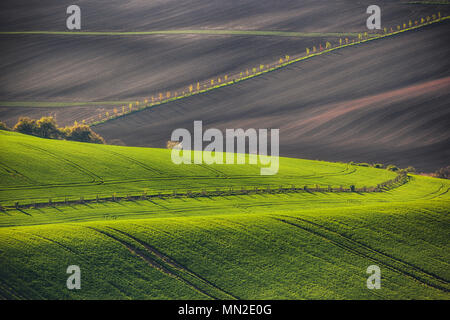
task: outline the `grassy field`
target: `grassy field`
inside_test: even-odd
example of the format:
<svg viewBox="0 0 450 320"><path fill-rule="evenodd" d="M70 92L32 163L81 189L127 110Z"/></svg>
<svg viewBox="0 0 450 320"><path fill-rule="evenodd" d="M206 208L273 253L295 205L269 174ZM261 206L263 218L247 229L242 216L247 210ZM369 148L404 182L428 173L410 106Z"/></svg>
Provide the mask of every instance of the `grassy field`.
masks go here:
<svg viewBox="0 0 450 320"><path fill-rule="evenodd" d="M0 204L6 205L15 203L26 204L37 202L48 201L50 197L54 200L65 198L78 200L82 195L86 199L101 196L140 194L146 190L149 195L159 192L197 190L236 187L274 187L295 185L300 186L331 185L335 187L355 185L359 187L373 186L395 177L395 173L358 166L351 166L347 164L284 158L280 158L280 169L278 174L273 176L260 176L260 165L174 165L171 160L171 150L86 144L82 143L42 139L0 130L0 144L3 151L0 162L1 167Z"/></svg>
<svg viewBox="0 0 450 320"><path fill-rule="evenodd" d="M342 193L314 192L185 198L174 198L77 204L25 209L8 208L0 213L0 296L9 299L272 299L449 299L449 193L450 183L445 180L412 175L407 183L381 193ZM170 190L213 188L222 186L289 185L374 185L392 178L395 174L385 170L338 163L281 158L279 175L260 177L258 165L178 166L171 164L169 150L96 145L43 139L0 130L1 156L1 179L0 204L6 206L16 201L24 203L69 195L90 197L99 194L137 192L147 189L149 193ZM66 267L73 264L81 266L82 289L73 291L66 289ZM382 289L369 291L366 286L366 268L374 263L382 269Z"/></svg>

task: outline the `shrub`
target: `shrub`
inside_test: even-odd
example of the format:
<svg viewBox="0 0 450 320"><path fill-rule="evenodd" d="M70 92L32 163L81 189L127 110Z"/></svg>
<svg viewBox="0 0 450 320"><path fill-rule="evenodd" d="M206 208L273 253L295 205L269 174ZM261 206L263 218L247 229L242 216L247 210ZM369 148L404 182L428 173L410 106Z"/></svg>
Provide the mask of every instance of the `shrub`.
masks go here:
<svg viewBox="0 0 450 320"><path fill-rule="evenodd" d="M62 134L62 133L57 126L55 119L52 117L42 117L41 119L36 122L35 133L38 136L44 138L49 138L54 139L59 138Z"/></svg>
<svg viewBox="0 0 450 320"><path fill-rule="evenodd" d="M86 125L80 125L76 124L72 127L66 127L64 130L64 135L67 140L77 141L82 142L97 143L102 144L105 142L103 138L99 135L93 131L92 131L90 127Z"/></svg>
<svg viewBox="0 0 450 320"><path fill-rule="evenodd" d="M181 143L178 141L173 141L169 140L168 142L167 140L166 147L168 149L174 149L179 148L181 147Z"/></svg>
<svg viewBox="0 0 450 320"><path fill-rule="evenodd" d="M388 165L386 169L390 171L394 171L395 172L399 170L400 169L396 166L391 164L392 165Z"/></svg>
<svg viewBox="0 0 450 320"><path fill-rule="evenodd" d="M14 131L30 135L35 135L36 133L36 126L37 128L36 120L31 119L27 117L21 117L13 128Z"/></svg>
<svg viewBox="0 0 450 320"><path fill-rule="evenodd" d="M439 178L448 179L450 179L450 166L446 166L448 167L444 167L436 171L434 175Z"/></svg>
<svg viewBox="0 0 450 320"><path fill-rule="evenodd" d="M103 138L92 130L89 126L83 124L79 125L76 121L72 127L59 128L56 123L53 117L43 117L38 121L25 117L19 119L18 123L14 126L13 130L21 133L38 136L44 138L58 139L59 138L76 141L94 143L99 143L103 144L105 142Z"/></svg>
<svg viewBox="0 0 450 320"><path fill-rule="evenodd" d="M357 163L356 165L364 167L368 167L371 166L367 163Z"/></svg>
<svg viewBox="0 0 450 320"><path fill-rule="evenodd" d="M373 164L373 167L376 168L382 168L385 166L383 164L377 163L378 164Z"/></svg>
<svg viewBox="0 0 450 320"><path fill-rule="evenodd" d="M4 122L0 121L0 130L10 131L10 127L9 129L7 126Z"/></svg>
<svg viewBox="0 0 450 320"><path fill-rule="evenodd" d="M415 167L409 166L405 169L403 170L407 173L415 173L416 171L416 169L414 168Z"/></svg>

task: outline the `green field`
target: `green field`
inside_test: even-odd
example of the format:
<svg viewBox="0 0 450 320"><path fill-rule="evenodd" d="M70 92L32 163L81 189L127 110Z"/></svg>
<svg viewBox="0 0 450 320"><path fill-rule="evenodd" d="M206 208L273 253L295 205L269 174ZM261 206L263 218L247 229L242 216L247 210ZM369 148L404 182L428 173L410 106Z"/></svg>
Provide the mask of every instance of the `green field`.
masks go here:
<svg viewBox="0 0 450 320"><path fill-rule="evenodd" d="M328 299L449 299L450 279L449 226L450 184L447 180L411 175L407 181L382 192L279 192L197 197L156 197L134 201L108 201L111 195L135 195L222 189L291 186L371 187L394 178L396 173L381 169L320 161L280 158L280 172L273 176L259 176L260 165L174 165L170 160L170 150L112 146L43 139L0 130L1 157L0 204L3 208L0 215L0 297L11 299ZM381 290L369 290L366 286L366 267L376 264L382 271ZM82 275L81 290L67 290L66 285L68 265L80 265ZM29 204L68 199L95 199L99 195L99 201L65 205L21 207Z"/></svg>

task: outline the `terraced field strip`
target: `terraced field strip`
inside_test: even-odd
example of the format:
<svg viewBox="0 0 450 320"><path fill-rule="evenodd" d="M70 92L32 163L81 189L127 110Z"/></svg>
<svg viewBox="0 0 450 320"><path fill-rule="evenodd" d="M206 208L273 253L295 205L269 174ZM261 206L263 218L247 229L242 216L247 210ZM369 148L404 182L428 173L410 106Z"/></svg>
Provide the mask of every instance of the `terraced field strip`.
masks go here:
<svg viewBox="0 0 450 320"><path fill-rule="evenodd" d="M54 205L98 201L110 201L113 196L118 200L163 197L195 197L258 193L319 192L348 190L351 185L355 186L355 191L369 191L373 188L384 188L383 183L395 178L396 174L391 171L341 163L333 163L280 157L280 172L273 176L261 176L259 172L262 164L244 164L239 166L217 165L174 165L170 159L171 151L166 149L136 148L90 144L39 138L8 131L0 131L0 143L4 152L0 162L0 205L20 208L24 205Z"/></svg>
<svg viewBox="0 0 450 320"><path fill-rule="evenodd" d="M280 216L284 218L274 217L273 219L290 225L308 232L329 242L345 250L354 254L370 260L393 271L418 281L425 285L447 292L450 292L450 285L449 281L435 274L426 271L414 265L377 250L372 248L367 245L352 239L317 223L302 218L287 216Z"/></svg>
<svg viewBox="0 0 450 320"><path fill-rule="evenodd" d="M355 33L358 37L357 40L350 40L347 38L334 45L328 42L323 48L321 43L316 50L315 46L311 50L307 47L305 53L301 53L292 57L287 56L270 64L260 64L257 66L235 74L219 76L213 79L203 80L185 87L170 91L157 93L150 98L144 100L143 102L137 101L133 104L127 106L121 106L122 113L115 108L111 110L115 112L96 115L83 120L83 122L92 126L125 116L148 108L160 106L170 102L211 91L220 88L238 83L249 79L254 78L304 60L351 46L365 43L369 41L377 40L397 35L401 33L414 30L450 19L450 16L441 17L439 13L439 17L434 16L434 20L429 17L416 20L415 23L410 22L399 25L395 28L385 28L385 33L370 34Z"/></svg>
<svg viewBox="0 0 450 320"><path fill-rule="evenodd" d="M123 231L108 226L109 232L107 231L92 227L88 227L88 228L98 232L118 242L124 246L134 255L138 257L154 268L165 274L182 282L194 290L203 294L208 298L224 300L238 299L238 298L226 292L202 277L189 270L168 256L162 253L152 246Z"/></svg>
<svg viewBox="0 0 450 320"><path fill-rule="evenodd" d="M69 200L66 198L62 201L54 201L50 199L48 202L43 202L39 203L28 200L25 204L21 204L17 201L14 205L9 205L0 206L0 210L11 209L21 209L36 208L53 207L57 205L67 205L111 201L119 201L124 200L128 201L145 200L153 198L181 198L214 197L231 196L255 194L291 193L306 192L311 193L315 192L344 193L349 193L353 192L362 193L366 193L381 192L394 189L407 183L410 178L408 175L400 174L394 179L381 183L375 187L351 188L334 188L330 186L323 188L319 186L308 188L307 186L299 187L294 186L273 188L271 186L247 188L243 187L235 189L232 187L216 188L216 190L208 191L205 189L198 191L188 191L184 193L174 191L170 193L159 192L155 194L148 194L145 192L138 195L131 195L131 193L125 196L119 196L115 193L111 196L101 197L97 194L95 197L90 199L83 196L76 200Z"/></svg>

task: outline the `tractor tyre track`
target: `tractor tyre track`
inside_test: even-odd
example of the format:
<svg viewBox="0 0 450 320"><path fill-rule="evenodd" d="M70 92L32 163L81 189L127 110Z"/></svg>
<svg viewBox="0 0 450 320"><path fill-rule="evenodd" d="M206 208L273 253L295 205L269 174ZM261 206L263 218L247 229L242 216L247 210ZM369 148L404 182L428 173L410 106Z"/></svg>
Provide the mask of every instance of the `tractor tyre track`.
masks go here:
<svg viewBox="0 0 450 320"><path fill-rule="evenodd" d="M354 254L363 258L371 260L379 264L384 266L392 271L408 277L425 285L445 292L449 292L448 281L438 276L425 271L415 266L392 257L346 237L338 233L319 226L309 221L294 217L286 216L285 217L293 218L305 225L302 225L278 218L273 218L273 219L300 229L325 240L347 252ZM346 244L333 238L329 233L333 233L334 235L348 243ZM387 262L386 259L391 260L391 263ZM401 265L397 267L395 264Z"/></svg>
<svg viewBox="0 0 450 320"><path fill-rule="evenodd" d="M207 292L190 281L181 276L172 270L174 266L165 261L171 261L173 260L159 258L160 261L148 255L155 255L155 253L144 246L145 250L142 250L132 245L128 242L121 239L109 233L99 229L92 227L86 227L92 230L94 230L103 235L118 242L125 247L128 251L142 260L155 269L183 283L189 287L193 290L200 293L204 295L208 298L216 300L221 298ZM132 238L129 238L133 241L141 245L143 245ZM116 229L110 228L111 229L117 231ZM119 233L125 234L119 231Z"/></svg>

